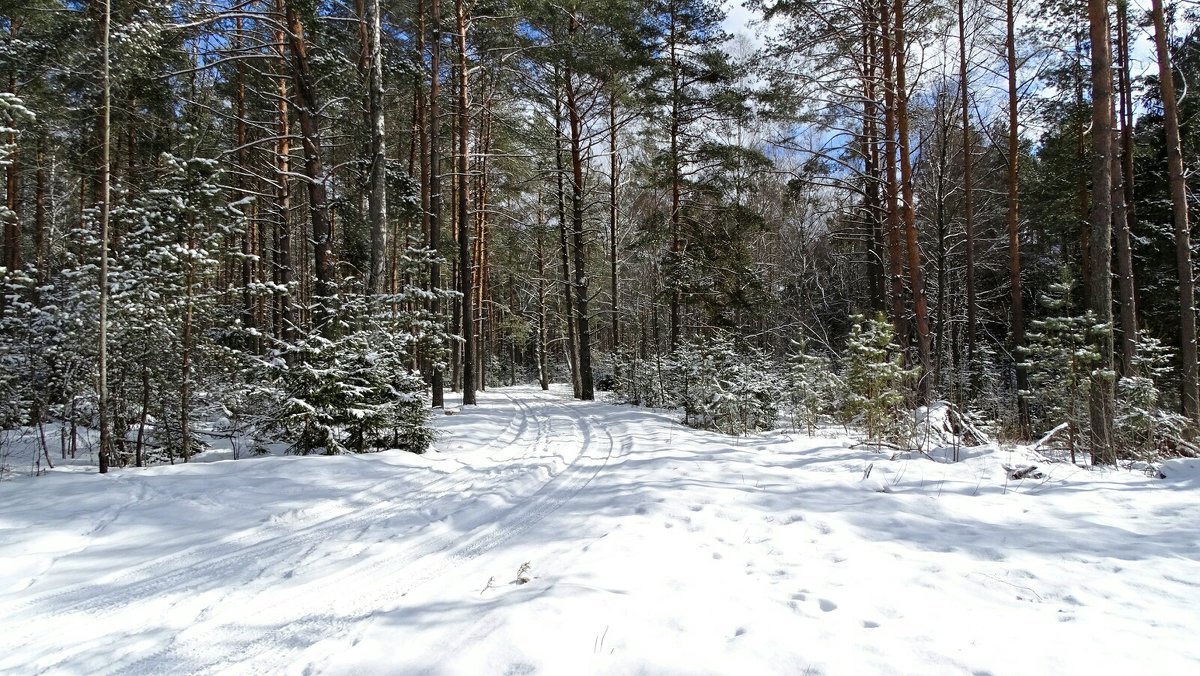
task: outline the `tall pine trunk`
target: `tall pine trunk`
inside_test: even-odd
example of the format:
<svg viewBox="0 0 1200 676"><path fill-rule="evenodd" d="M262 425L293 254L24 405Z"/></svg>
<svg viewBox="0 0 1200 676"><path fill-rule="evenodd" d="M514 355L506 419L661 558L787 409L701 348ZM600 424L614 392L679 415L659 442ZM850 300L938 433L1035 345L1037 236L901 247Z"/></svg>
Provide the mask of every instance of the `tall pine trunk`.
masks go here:
<svg viewBox="0 0 1200 676"><path fill-rule="evenodd" d="M617 111L616 85L610 81L609 106L609 250L611 297L611 351L614 357L619 354L620 336L618 260L618 245L619 173Z"/></svg>
<svg viewBox="0 0 1200 676"><path fill-rule="evenodd" d="M386 197L386 154L385 115L383 99L383 71L380 0L368 0L366 9L369 35L369 58L370 64L368 111L370 117L371 155L368 201L368 217L371 235L370 266L368 277L368 290L374 294L382 293L384 289L388 229Z"/></svg>
<svg viewBox="0 0 1200 676"><path fill-rule="evenodd" d="M440 153L440 114L439 99L440 93L441 45L442 41L440 0L431 0L430 7L432 28L431 45L431 71L429 113L429 222L428 247L435 252L439 252L441 244L441 215L442 207ZM432 408L444 408L444 380L442 366L434 364L431 380ZM437 292L441 285L441 268L440 263L437 257L430 267L430 288L434 293L430 302L431 313L436 317L440 314L441 308Z"/></svg>
<svg viewBox="0 0 1200 676"><path fill-rule="evenodd" d="M578 361L578 351L571 277L567 218L566 213L565 170L562 143L562 115L559 91L556 86L555 115L556 126L555 143L557 194L561 263L561 279L563 291L567 344L567 353L572 379L573 393L576 398L582 397L582 379Z"/></svg>
<svg viewBox="0 0 1200 676"><path fill-rule="evenodd" d="M1016 383L1018 391L1018 426L1023 437L1029 436L1029 421L1027 400L1020 393L1028 390L1029 383L1022 352L1025 342L1025 326L1021 270L1019 204L1019 150L1017 62L1015 48L1015 16L1014 0L1006 0L1006 38L1005 43L1008 80L1008 107L1007 200L1006 219L1008 239L1011 326L1011 337L1016 366Z"/></svg>
<svg viewBox="0 0 1200 676"><path fill-rule="evenodd" d="M583 142L584 128L576 86L569 68L565 74L568 119L569 118L572 177L571 217L574 260L574 285L578 356L578 368L580 375L580 399L594 400L593 376L591 371L590 330L588 311L588 290L586 268L586 247L584 227ZM571 21L572 31L576 27L573 16Z"/></svg>
<svg viewBox="0 0 1200 676"><path fill-rule="evenodd" d="M468 144L470 133L470 112L468 91L467 22L465 0L456 0L459 58L458 78L459 131L458 137L459 187L457 197L460 290L462 294L462 335L464 340L462 366L462 395L464 404L476 404L476 352L472 294L473 296L470 242L470 227L468 208L469 168Z"/></svg>
<svg viewBox="0 0 1200 676"><path fill-rule="evenodd" d="M884 89L884 168L887 226L888 276L890 280L889 291L892 319L898 340L906 346L908 339L908 326L904 296L904 267L901 246L901 225L897 171L896 116L896 84L894 78L893 41L888 3L884 0L880 2L882 46L882 73Z"/></svg>
<svg viewBox="0 0 1200 676"><path fill-rule="evenodd" d="M958 0L957 6L958 16L961 116L962 114L963 194L966 263L967 349L966 360L970 392L973 396L978 387L977 338L977 315L975 242L973 188L973 146L970 129L969 90L965 6L966 0Z"/></svg>
<svg viewBox="0 0 1200 676"><path fill-rule="evenodd" d="M1187 199L1187 192L1182 155L1177 99L1162 0L1152 0L1152 15L1160 84L1162 89L1162 101L1173 217L1179 290L1183 406L1185 415L1195 424L1200 423L1200 376L1197 361L1196 315L1193 270L1190 247L1190 230Z"/></svg>
<svg viewBox="0 0 1200 676"><path fill-rule="evenodd" d="M913 303L921 373L918 385L918 403L926 403L930 400L932 365L928 305L925 293L915 213L913 181L908 123L908 98L906 78L906 38L904 0L894 0L895 42L893 49L895 59L896 107L898 146L900 157L901 185L903 196L903 215L909 278Z"/></svg>
<svg viewBox="0 0 1200 676"><path fill-rule="evenodd" d="M325 171L322 156L322 145L318 114L320 109L315 78L311 71L310 59L304 26L292 0L286 0L285 6L289 45L304 155L311 230L315 258L312 323L313 329L328 339L336 334L336 299L331 222L329 213Z"/></svg>
<svg viewBox="0 0 1200 676"><path fill-rule="evenodd" d="M1112 437L1114 388L1110 373L1113 363L1111 250L1112 206L1112 153L1114 149L1111 53L1108 18L1108 0L1088 0L1089 31L1092 48L1092 171L1089 244L1091 260L1087 305L1094 312L1097 325L1089 328L1090 337L1100 357L1091 377L1089 409L1090 415L1090 444L1093 464L1114 464L1116 460Z"/></svg>
<svg viewBox="0 0 1200 676"><path fill-rule="evenodd" d="M98 471L103 474L108 472L110 465L111 432L109 409L108 367L107 361L108 305L109 296L108 277L110 197L111 93L110 60L111 0L105 0L101 30L102 36L102 81L101 126L99 130L101 153L99 170L101 191L100 240L101 246L99 271L98 328L98 413L100 428Z"/></svg>

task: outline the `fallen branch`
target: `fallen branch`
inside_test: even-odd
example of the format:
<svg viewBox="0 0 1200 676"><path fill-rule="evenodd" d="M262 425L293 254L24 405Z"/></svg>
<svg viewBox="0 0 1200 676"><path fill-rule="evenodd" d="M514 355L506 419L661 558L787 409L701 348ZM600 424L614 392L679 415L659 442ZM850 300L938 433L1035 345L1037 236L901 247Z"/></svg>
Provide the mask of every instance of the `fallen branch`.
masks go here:
<svg viewBox="0 0 1200 676"><path fill-rule="evenodd" d="M1041 478L1042 474L1036 471L1038 466L1032 465L1021 467L1014 467L1007 465L1002 465L1007 473L1010 480L1018 481L1029 477L1036 478Z"/></svg>
<svg viewBox="0 0 1200 676"><path fill-rule="evenodd" d="M1064 422L1049 431L1038 441L1030 448L1035 451L1038 450L1061 432L1069 428L1069 423Z"/></svg>

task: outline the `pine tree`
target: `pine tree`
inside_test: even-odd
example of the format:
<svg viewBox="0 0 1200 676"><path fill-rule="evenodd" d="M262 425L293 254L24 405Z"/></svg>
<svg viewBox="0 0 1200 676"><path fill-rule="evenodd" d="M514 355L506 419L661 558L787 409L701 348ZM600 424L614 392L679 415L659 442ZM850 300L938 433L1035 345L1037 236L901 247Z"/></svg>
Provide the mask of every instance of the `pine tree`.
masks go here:
<svg viewBox="0 0 1200 676"><path fill-rule="evenodd" d="M869 320L858 314L853 316L844 359L845 369L846 396L842 411L846 421L860 426L869 441L903 443L911 433L911 418L905 411L906 395L911 391L917 371L905 368L901 349L895 342L893 325L881 313Z"/></svg>
<svg viewBox="0 0 1200 676"><path fill-rule="evenodd" d="M1090 422L1089 414L1090 380L1100 361L1100 355L1094 344L1089 342L1089 331L1096 323L1094 315L1088 312L1080 314L1075 311L1072 295L1074 281L1069 272L1064 271L1059 282L1050 285L1046 293L1038 298L1047 315L1031 322L1027 336L1028 342L1023 352L1028 366L1030 389L1020 393L1029 401L1029 410L1034 429L1046 432L1061 424L1067 424L1067 437L1072 463L1076 460L1077 451L1084 447Z"/></svg>
<svg viewBox="0 0 1200 676"><path fill-rule="evenodd" d="M794 351L788 358L785 396L790 412L793 428L798 430L802 428L812 435L823 414L840 409L840 398L844 384L833 370L832 362L827 356L809 353L805 342L794 343Z"/></svg>
<svg viewBox="0 0 1200 676"><path fill-rule="evenodd" d="M1179 439L1188 422L1186 417L1165 406L1160 386L1172 376L1175 359L1173 351L1143 331L1138 338L1133 367L1134 375L1123 377L1117 383L1114 429L1119 451L1123 456L1144 459L1156 459L1160 454L1160 450Z"/></svg>

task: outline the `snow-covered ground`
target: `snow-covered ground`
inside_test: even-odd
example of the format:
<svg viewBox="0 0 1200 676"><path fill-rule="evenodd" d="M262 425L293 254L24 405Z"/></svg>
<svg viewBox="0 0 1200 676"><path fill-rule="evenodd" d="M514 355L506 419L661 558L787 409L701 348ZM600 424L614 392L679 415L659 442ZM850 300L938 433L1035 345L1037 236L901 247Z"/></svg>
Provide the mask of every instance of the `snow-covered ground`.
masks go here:
<svg viewBox="0 0 1200 676"><path fill-rule="evenodd" d="M643 673L666 674L1200 673L1200 467L1176 462L1165 481L1122 470L1090 471L1067 464L1042 466L1043 478L1009 481L1002 464L1024 464L1007 453L968 449L957 465L877 453L840 440L773 434L740 440L684 428L666 413L571 400L561 393L516 387L481 394L480 406L435 421L444 434L435 451L421 457L399 452L339 457L276 457L115 471L104 477L65 471L0 484L0 673L346 673L517 674Z"/></svg>

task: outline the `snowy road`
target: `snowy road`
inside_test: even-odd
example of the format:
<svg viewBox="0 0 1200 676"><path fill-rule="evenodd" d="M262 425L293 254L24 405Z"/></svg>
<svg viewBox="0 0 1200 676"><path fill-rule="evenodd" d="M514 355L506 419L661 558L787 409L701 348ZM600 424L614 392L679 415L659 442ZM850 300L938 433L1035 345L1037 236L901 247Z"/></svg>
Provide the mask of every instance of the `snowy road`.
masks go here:
<svg viewBox="0 0 1200 676"><path fill-rule="evenodd" d="M167 551L157 543L124 542L122 547L145 547L154 557L87 581L39 593L26 592L0 606L0 615L20 628L4 640L28 648L67 625L98 632L96 644L50 646L45 658L60 664L76 663L98 649L104 656L90 664L123 673L219 671L234 665L247 672L267 673L288 665L296 648L336 640L377 611L393 608L409 591L523 533L585 487L619 449L603 426L599 430L579 406L539 391L525 390L517 397L504 392L488 401L487 417L506 421L500 429L484 427L489 439L473 448L479 434L451 438L463 451L450 466L434 468L435 478L421 482L407 463L376 468L390 470L370 486L345 496L312 493L313 505L284 512L204 543ZM128 651L135 659L114 665L111 656L128 648L109 642L112 620L159 604L181 621L168 642L160 641L161 628L148 626L134 632L121 631L119 643L154 645L153 651ZM84 537L111 529L128 511L158 512L168 530L174 518L172 505L145 503L155 489L141 477L121 477L136 484L129 503L101 516ZM47 569L67 566L91 552L89 548L44 563ZM23 665L3 660L0 668L20 669Z"/></svg>
<svg viewBox="0 0 1200 676"><path fill-rule="evenodd" d="M1200 668L1200 650L1191 639L1200 628L1200 488L1195 481L1163 482L1125 472L1096 473L1056 466L1045 481L1009 484L1000 468L1004 453L981 454L951 466L919 458L892 461L841 441L769 435L742 441L682 428L665 414L578 401L530 388L510 388L482 394L480 406L436 420L444 436L426 457L394 452L362 456L255 459L114 472L106 477L61 474L0 484L0 673L234 673L1041 673L1145 671L1182 674ZM872 483L861 482L864 467L873 462Z"/></svg>

